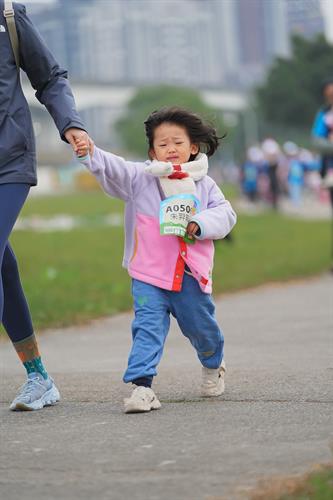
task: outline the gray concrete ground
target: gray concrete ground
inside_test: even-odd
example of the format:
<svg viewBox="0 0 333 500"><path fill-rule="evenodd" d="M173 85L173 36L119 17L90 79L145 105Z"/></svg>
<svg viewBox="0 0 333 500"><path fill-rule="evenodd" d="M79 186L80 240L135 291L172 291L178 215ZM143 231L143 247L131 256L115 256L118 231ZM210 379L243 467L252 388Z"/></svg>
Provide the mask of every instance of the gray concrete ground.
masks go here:
<svg viewBox="0 0 333 500"><path fill-rule="evenodd" d="M120 381L130 345L130 313L95 322L87 326L47 332L40 339L44 358L61 391L62 403L39 412L13 413L8 411L8 405L22 379L23 373L10 344L3 342L0 346L0 420L0 498L10 500L19 499L61 499L163 500L172 499L207 500L248 498L248 488L255 485L259 478L304 472L315 463L332 461L330 448L333 438L333 276L327 275L310 280L282 285L270 285L221 297L217 302L217 314L226 338L227 386L223 397L205 401L199 397L200 367L192 348L173 324L154 388L163 403L162 410L148 414L123 415L122 400L131 389Z"/></svg>

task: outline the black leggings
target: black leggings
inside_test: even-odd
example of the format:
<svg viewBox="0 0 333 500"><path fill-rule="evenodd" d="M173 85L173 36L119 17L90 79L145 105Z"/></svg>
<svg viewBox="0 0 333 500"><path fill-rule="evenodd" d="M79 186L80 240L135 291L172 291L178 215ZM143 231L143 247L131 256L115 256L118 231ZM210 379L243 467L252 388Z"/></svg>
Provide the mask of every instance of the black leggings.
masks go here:
<svg viewBox="0 0 333 500"><path fill-rule="evenodd" d="M5 328L12 342L17 342L26 338L33 334L33 328L30 313L22 287L15 255L8 241L11 232L21 209L29 193L30 185L26 184L0 184L0 265L1 269L0 282L0 317Z"/></svg>

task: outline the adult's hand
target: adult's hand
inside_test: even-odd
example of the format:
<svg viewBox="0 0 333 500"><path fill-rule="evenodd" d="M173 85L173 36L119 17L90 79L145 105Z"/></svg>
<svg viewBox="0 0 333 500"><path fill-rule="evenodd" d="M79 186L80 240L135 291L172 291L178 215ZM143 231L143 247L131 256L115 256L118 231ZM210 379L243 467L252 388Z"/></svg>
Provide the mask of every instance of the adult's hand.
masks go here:
<svg viewBox="0 0 333 500"><path fill-rule="evenodd" d="M66 139L72 147L74 152L77 153L78 148L76 144L83 141L86 145L88 149L89 147L89 138L88 134L84 130L76 128L68 128L64 133L64 135Z"/></svg>

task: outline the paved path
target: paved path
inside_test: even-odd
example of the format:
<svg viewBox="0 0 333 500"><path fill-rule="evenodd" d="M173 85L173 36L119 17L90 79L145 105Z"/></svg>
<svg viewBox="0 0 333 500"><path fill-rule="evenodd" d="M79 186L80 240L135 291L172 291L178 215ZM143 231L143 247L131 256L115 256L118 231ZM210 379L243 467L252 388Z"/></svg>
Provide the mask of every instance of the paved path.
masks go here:
<svg viewBox="0 0 333 500"><path fill-rule="evenodd" d="M333 277L329 275L307 281L267 286L223 297L217 304L217 313L226 337L227 387L224 397L213 400L202 400L199 396L200 367L190 346L173 325L155 386L164 406L159 411L143 415L123 415L122 400L130 390L121 381L130 342L129 328L131 315L122 315L93 323L89 326L49 332L41 340L44 358L61 391L63 400L58 406L33 413L12 413L7 410L8 404L22 380L22 371L10 344L1 342L0 350L0 499L15 500L24 496L25 500L54 499L111 500L207 500L249 498L241 491L256 484L258 478L303 472L316 463L331 461L330 444L333 440Z"/></svg>

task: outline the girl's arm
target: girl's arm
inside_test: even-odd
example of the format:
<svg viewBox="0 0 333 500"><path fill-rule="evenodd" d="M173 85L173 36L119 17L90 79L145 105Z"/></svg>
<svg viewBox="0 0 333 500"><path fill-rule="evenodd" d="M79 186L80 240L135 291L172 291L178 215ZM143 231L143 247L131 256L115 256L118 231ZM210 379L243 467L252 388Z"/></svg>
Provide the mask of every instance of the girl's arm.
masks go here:
<svg viewBox="0 0 333 500"><path fill-rule="evenodd" d="M195 237L200 240L207 239L223 239L231 230L236 223L237 217L229 201L227 201L219 188L213 180L213 183L209 193L208 207L192 217L190 222L195 222L200 228L200 235Z"/></svg>
<svg viewBox="0 0 333 500"><path fill-rule="evenodd" d="M87 167L90 172L94 175L105 192L114 197L127 201L133 198L136 190L143 179L145 163L134 162L126 161L121 157L105 151L91 144L90 155L83 157L79 157L78 160Z"/></svg>

